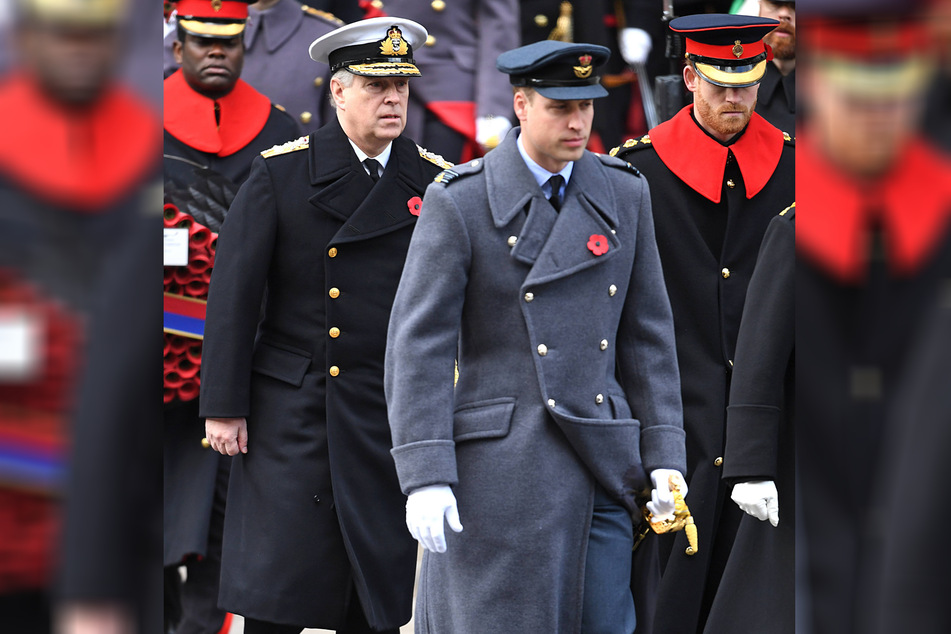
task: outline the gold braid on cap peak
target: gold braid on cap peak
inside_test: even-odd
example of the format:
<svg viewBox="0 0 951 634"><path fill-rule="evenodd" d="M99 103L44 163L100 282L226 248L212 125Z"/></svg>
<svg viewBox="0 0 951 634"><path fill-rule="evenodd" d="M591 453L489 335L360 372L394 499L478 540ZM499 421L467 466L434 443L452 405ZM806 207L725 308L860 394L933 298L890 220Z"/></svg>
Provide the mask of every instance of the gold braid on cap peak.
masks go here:
<svg viewBox="0 0 951 634"><path fill-rule="evenodd" d="M92 26L116 24L122 20L127 10L127 0L18 0L19 7L25 15L45 20L81 25L88 25Z"/></svg>

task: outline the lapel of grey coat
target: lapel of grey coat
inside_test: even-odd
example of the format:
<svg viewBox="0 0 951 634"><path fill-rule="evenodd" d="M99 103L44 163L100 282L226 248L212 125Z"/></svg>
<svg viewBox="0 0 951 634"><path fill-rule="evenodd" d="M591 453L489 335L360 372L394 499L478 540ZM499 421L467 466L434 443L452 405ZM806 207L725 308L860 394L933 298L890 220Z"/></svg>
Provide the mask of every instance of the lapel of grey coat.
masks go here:
<svg viewBox="0 0 951 634"><path fill-rule="evenodd" d="M585 152L581 159L575 162L561 209L541 250L525 281L526 285L536 285L571 275L585 269L602 264L616 255L622 246L613 230L618 222L617 205L624 202L615 200L615 193L600 161L592 154ZM592 236L602 236L608 240L608 252L596 256L587 245Z"/></svg>

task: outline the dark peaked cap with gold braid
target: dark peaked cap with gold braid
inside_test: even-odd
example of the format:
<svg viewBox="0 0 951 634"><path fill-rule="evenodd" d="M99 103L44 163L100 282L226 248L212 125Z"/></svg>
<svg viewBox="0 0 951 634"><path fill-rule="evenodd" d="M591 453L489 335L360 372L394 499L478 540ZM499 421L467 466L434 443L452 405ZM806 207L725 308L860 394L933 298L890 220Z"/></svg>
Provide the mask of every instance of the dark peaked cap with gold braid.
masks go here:
<svg viewBox="0 0 951 634"><path fill-rule="evenodd" d="M310 58L330 65L331 74L343 68L356 75L376 77L416 77L421 75L413 60L413 50L424 44L429 34L422 25L407 19L391 17L368 18L340 27L315 40L309 47Z"/></svg>
<svg viewBox="0 0 951 634"><path fill-rule="evenodd" d="M543 40L502 53L497 59L496 68L510 76L510 83L515 86L524 86L533 88L540 94L548 99L567 100L590 99L607 96L607 90L600 85L600 78L595 69L607 61L610 55L609 49L598 45L579 43L568 43L552 40Z"/></svg>

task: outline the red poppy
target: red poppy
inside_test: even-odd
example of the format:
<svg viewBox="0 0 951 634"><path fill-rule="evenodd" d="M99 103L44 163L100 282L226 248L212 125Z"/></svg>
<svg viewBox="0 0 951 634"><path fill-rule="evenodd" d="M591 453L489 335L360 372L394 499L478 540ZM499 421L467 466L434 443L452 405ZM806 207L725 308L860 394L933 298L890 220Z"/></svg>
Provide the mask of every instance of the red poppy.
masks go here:
<svg viewBox="0 0 951 634"><path fill-rule="evenodd" d="M603 235L594 234L589 237L589 241L587 243L587 247L595 256L599 256L605 253L609 250L609 246L607 238Z"/></svg>
<svg viewBox="0 0 951 634"><path fill-rule="evenodd" d="M415 196L408 200L407 205L410 213L415 216L419 216L422 202L421 197Z"/></svg>

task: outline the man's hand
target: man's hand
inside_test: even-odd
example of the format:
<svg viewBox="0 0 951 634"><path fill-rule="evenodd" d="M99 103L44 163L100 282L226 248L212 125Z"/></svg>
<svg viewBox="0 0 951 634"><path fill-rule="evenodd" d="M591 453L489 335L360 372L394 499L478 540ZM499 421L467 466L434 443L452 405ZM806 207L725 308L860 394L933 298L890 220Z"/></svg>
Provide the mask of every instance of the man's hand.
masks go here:
<svg viewBox="0 0 951 634"><path fill-rule="evenodd" d="M637 28L623 28L619 34L619 47L622 57L628 64L633 65L646 63L649 54L652 48L652 41L650 35L644 30Z"/></svg>
<svg viewBox="0 0 951 634"><path fill-rule="evenodd" d="M133 634L135 630L129 609L124 605L116 603L69 602L58 606L56 612L56 634Z"/></svg>
<svg viewBox="0 0 951 634"><path fill-rule="evenodd" d="M746 513L762 521L768 519L774 528L779 524L779 510L778 493L774 481L768 480L766 481L754 481L738 483L734 485L731 496L732 500Z"/></svg>
<svg viewBox="0 0 951 634"><path fill-rule="evenodd" d="M242 453L247 453L248 435L246 418L207 418L205 423L206 437L211 448L222 454L232 456Z"/></svg>
<svg viewBox="0 0 951 634"><path fill-rule="evenodd" d="M445 553L447 548L444 527L444 518L454 532L458 533L463 530L459 517L456 500L449 485L433 485L414 490L408 497L406 507L406 523L410 533L428 551L438 553Z"/></svg>
<svg viewBox="0 0 951 634"><path fill-rule="evenodd" d="M488 150L497 146L501 141L512 126L507 117L503 116L484 115L476 118L476 140L479 145Z"/></svg>
<svg viewBox="0 0 951 634"><path fill-rule="evenodd" d="M672 519L675 508L675 504L669 477L673 476L678 482L681 494L686 496L688 488L682 474L678 470L662 469L656 469L651 472L650 477L654 487L651 494L651 501L647 502L646 506L653 516L654 521L662 521L668 519Z"/></svg>

